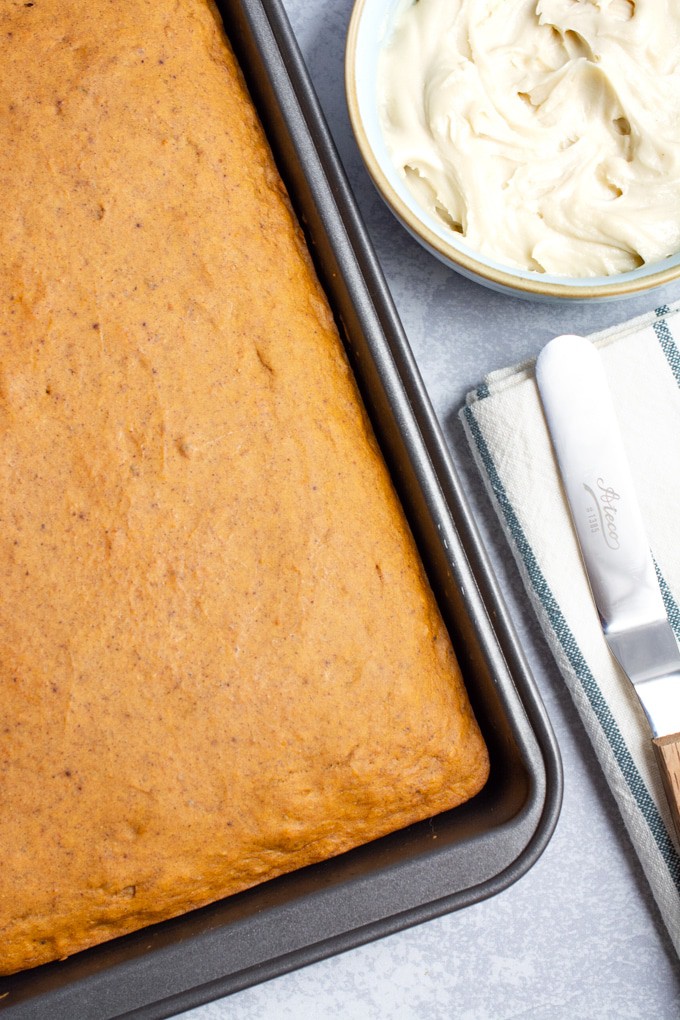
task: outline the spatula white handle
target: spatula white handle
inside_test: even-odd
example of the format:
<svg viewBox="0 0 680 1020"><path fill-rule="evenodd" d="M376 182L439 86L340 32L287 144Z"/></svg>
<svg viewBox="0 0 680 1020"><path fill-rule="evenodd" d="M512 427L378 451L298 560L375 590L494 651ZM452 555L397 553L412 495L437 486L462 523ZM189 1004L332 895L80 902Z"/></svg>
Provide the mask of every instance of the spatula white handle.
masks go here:
<svg viewBox="0 0 680 1020"><path fill-rule="evenodd" d="M605 631L615 631L667 619L617 420L616 414L599 353L589 341L580 336L566 335L552 340L540 353L536 366L536 379L593 594Z"/></svg>

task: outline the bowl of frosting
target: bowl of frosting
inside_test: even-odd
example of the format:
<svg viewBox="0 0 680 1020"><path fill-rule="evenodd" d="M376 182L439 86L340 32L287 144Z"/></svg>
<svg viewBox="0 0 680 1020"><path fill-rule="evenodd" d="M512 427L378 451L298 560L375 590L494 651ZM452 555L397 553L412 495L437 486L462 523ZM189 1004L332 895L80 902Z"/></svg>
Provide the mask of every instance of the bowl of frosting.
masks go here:
<svg viewBox="0 0 680 1020"><path fill-rule="evenodd" d="M377 189L400 221L428 250L457 271L492 288L528 298L585 300L626 297L680 278L680 7L628 0L357 0L351 17L346 50L346 91L351 123L361 154Z"/></svg>

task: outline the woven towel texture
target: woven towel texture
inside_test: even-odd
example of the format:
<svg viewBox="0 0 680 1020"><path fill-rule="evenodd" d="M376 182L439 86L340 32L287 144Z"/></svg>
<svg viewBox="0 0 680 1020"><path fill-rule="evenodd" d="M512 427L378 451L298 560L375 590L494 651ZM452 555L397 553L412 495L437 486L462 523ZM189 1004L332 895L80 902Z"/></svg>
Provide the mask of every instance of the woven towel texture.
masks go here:
<svg viewBox="0 0 680 1020"><path fill-rule="evenodd" d="M493 373L469 397L460 415L474 456L514 554L529 597L602 766L675 947L680 956L680 855L651 745L649 729L635 692L608 650L592 600L542 412L531 363ZM657 311L590 338L601 354L613 396L671 624L680 638L680 304Z"/></svg>

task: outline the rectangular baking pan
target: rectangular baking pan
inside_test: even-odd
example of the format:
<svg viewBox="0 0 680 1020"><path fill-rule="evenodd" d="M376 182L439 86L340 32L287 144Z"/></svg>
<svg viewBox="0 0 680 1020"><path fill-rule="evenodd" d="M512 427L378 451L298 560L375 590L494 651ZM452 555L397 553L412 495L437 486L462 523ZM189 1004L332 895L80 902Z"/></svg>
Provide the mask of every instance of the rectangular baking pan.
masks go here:
<svg viewBox="0 0 680 1020"><path fill-rule="evenodd" d="M0 980L0 1012L4 1020L99 1020L165 1017L341 951L491 896L519 878L537 859L551 836L561 805L562 779L559 755L552 731L504 608L437 423L375 257L364 230L280 0L224 0L218 4L336 316L362 394L458 654L469 694L491 755L491 777L485 789L468 804L328 861L279 878L219 903L40 968Z"/></svg>

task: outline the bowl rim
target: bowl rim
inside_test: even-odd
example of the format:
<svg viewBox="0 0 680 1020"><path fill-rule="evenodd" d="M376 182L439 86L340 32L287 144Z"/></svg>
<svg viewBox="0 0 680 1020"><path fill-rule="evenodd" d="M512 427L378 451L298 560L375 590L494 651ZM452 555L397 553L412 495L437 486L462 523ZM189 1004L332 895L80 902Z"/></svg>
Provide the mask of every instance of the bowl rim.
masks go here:
<svg viewBox="0 0 680 1020"><path fill-rule="evenodd" d="M465 274L480 278L496 288L521 292L527 295L582 300L590 298L610 298L630 296L665 285L680 277L680 262L644 275L622 278L623 274L613 274L609 281L605 276L599 283L574 283L572 277L565 277L564 283L536 274L535 278L515 275L512 271L494 267L452 244L448 243L413 212L393 187L373 149L362 117L357 84L356 67L357 48L362 19L368 0L354 0L347 31L344 67L346 101L351 125L357 145L369 175L382 198L402 224L433 253L446 263L452 264Z"/></svg>

